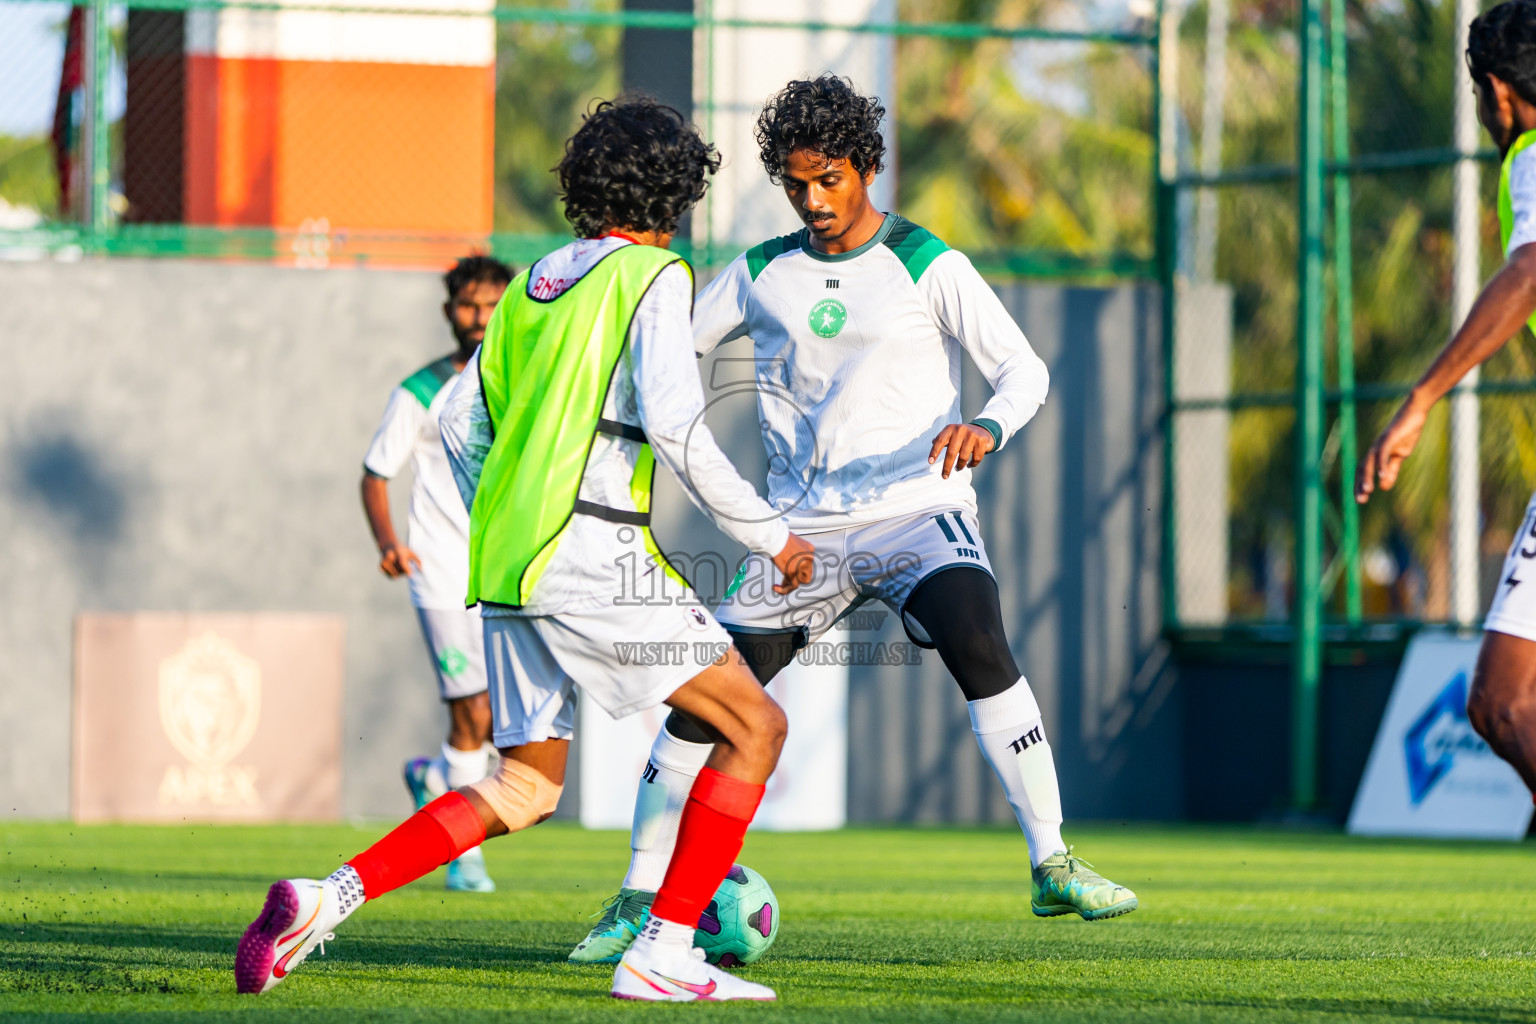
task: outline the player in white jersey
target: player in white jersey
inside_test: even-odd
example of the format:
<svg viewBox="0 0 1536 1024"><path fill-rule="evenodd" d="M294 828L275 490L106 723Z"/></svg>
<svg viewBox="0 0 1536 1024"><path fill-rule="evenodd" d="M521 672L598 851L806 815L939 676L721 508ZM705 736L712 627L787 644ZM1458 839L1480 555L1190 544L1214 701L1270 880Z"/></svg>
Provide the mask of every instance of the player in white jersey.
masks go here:
<svg viewBox="0 0 1536 1024"><path fill-rule="evenodd" d="M1477 89L1479 118L1503 156L1497 206L1506 262L1486 284L1459 329L1427 369L1362 460L1356 483L1356 500L1364 504L1378 485L1390 491L1423 430L1430 410L1471 370L1494 355L1527 323L1536 331L1536 132L1536 2L1515 0L1490 8L1470 24L1466 60ZM1509 550L1488 615L1466 709L1469 722L1495 752L1515 769L1536 795L1536 498L1534 494Z"/></svg>
<svg viewBox="0 0 1536 1024"><path fill-rule="evenodd" d="M817 547L818 571L810 584L786 596L772 593L772 566L758 555L749 556L716 614L764 684L842 617L865 601L879 600L897 612L913 641L936 649L964 692L978 745L1000 781L1029 844L1034 914L1108 918L1134 910L1136 895L1092 872L1062 841L1059 789L1039 706L1010 653L969 472L1030 420L1047 395L1048 372L995 294L963 255L915 224L875 208L867 192L883 161L882 104L829 75L791 83L768 103L757 123L762 162L807 228L760 245L741 255L699 294L694 310L695 347L701 355L726 342L749 337L753 347L773 507ZM657 737L637 797L630 871L598 924L569 957L576 962L610 962L621 955L665 870L682 800L710 748L704 733L675 711ZM995 389L975 422L961 422L959 396L963 350Z"/></svg>
<svg viewBox="0 0 1536 1024"><path fill-rule="evenodd" d="M405 767L406 782L418 808L448 790L475 783L486 775L495 749L490 746L491 714L487 691L482 629L478 608L467 608L469 516L455 483L440 436L439 419L446 400L463 369L484 338L486 327L512 276L509 267L491 257L476 256L460 259L444 278L448 296L442 308L457 343L455 351L419 369L394 390L364 460L362 500L380 555L379 569L390 578L406 577L449 719L448 735L438 758L413 758ZM452 891L495 891L478 847L450 864L445 885ZM409 464L413 477L406 543L399 541L390 513L388 482Z"/></svg>

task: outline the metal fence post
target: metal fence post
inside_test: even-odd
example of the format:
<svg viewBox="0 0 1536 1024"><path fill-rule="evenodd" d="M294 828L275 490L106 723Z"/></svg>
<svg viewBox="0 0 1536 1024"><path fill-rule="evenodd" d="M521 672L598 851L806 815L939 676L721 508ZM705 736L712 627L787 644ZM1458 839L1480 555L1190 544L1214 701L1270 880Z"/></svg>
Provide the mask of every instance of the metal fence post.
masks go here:
<svg viewBox="0 0 1536 1024"><path fill-rule="evenodd" d="M1451 619L1463 628L1476 624L1481 603L1479 574L1480 492L1479 438L1480 418L1479 399L1475 389L1481 376L1476 368L1466 375L1452 394L1450 431ZM1451 332L1461 327L1479 292L1479 254L1481 242L1478 221L1479 170L1474 157L1480 136L1475 99L1462 57L1467 45L1469 24L1478 12L1477 0L1457 0L1454 71L1454 146L1460 156L1453 169L1453 240Z"/></svg>
<svg viewBox="0 0 1536 1024"><path fill-rule="evenodd" d="M1177 130L1177 92L1178 0L1159 0L1157 11L1157 42L1154 52L1154 86L1155 220L1156 270L1161 290L1160 323L1162 338L1165 426L1163 444L1162 556L1161 561L1164 630L1173 630L1178 624L1175 482L1176 434L1175 356L1177 320L1177 259L1176 214L1178 163Z"/></svg>
<svg viewBox="0 0 1536 1024"><path fill-rule="evenodd" d="M1294 596L1292 674L1292 742L1291 785L1293 806L1299 811L1314 808L1317 795L1318 702L1321 667L1322 448L1323 434L1323 193L1325 178L1323 145L1322 0L1303 0L1298 27L1300 62L1298 116L1299 214L1297 339L1298 357L1295 386L1296 430Z"/></svg>
<svg viewBox="0 0 1536 1024"><path fill-rule="evenodd" d="M1338 387L1342 397L1339 406L1341 535L1339 556L1342 561L1347 622L1357 625L1362 617L1359 532L1359 508L1352 495L1357 465L1357 418L1354 359L1351 197L1350 174L1341 171L1332 175L1334 210L1334 257L1336 305L1336 339ZM1330 60L1333 161L1338 165L1348 164L1350 154L1347 63L1346 0L1332 0L1330 15Z"/></svg>
<svg viewBox="0 0 1536 1024"><path fill-rule="evenodd" d="M89 232L91 248L100 251L105 247L108 225L110 176L109 128L106 107L107 83L110 72L111 52L109 17L109 0L90 0L90 38L91 78L89 84L91 95L90 146L88 172L89 178Z"/></svg>

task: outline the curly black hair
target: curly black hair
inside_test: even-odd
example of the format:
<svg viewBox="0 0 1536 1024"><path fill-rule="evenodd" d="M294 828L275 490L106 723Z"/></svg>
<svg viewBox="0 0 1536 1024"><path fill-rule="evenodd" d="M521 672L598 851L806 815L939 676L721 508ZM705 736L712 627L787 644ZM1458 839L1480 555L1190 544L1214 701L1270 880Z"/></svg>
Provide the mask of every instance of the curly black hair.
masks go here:
<svg viewBox="0 0 1536 1024"><path fill-rule="evenodd" d="M1531 0L1508 0L1479 15L1470 25L1466 61L1471 77L1484 90L1489 88L1489 75L1495 75L1509 85L1517 95L1529 102L1536 103L1536 3Z"/></svg>
<svg viewBox="0 0 1536 1024"><path fill-rule="evenodd" d="M675 233L681 217L705 195L708 176L717 173L722 163L717 152L677 110L646 96L626 96L614 101L599 101L584 118L581 126L566 143L565 154L557 167L566 216L580 237L593 238L608 230L625 229L641 232Z"/></svg>
<svg viewBox="0 0 1536 1024"><path fill-rule="evenodd" d="M464 287L472 283L485 282L504 285L509 284L514 276L510 267L495 258L482 255L473 255L459 259L445 274L443 278L449 301L453 300Z"/></svg>
<svg viewBox="0 0 1536 1024"><path fill-rule="evenodd" d="M825 73L814 80L793 80L767 102L757 121L756 132L762 164L775 185L781 183L784 161L793 150L806 149L830 160L847 158L860 176L884 170L885 142L879 127L887 112L878 98L861 96L849 79Z"/></svg>

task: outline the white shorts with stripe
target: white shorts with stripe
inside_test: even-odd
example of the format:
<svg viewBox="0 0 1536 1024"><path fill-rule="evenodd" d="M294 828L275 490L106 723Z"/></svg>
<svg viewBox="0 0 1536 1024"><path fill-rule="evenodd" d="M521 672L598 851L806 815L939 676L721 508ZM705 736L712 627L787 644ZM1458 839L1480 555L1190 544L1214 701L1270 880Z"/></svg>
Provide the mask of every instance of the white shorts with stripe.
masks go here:
<svg viewBox="0 0 1536 1024"><path fill-rule="evenodd" d="M1491 607L1484 623L1484 629L1503 633L1536 642L1536 494L1532 495L1520 529L1516 533L1503 565Z"/></svg>
<svg viewBox="0 0 1536 1024"><path fill-rule="evenodd" d="M727 652L731 638L691 592L653 603L609 606L594 610L539 616L488 613L483 621L495 746L502 748L551 739L571 739L574 730L577 688L615 719L658 705Z"/></svg>
<svg viewBox="0 0 1536 1024"><path fill-rule="evenodd" d="M904 613L904 606L916 587L934 573L957 566L973 566L992 574L976 516L968 510L943 507L873 523L802 535L816 548L816 571L812 581L787 595L774 594L771 586L783 579L767 557L754 554L747 558L716 613L721 624L733 632L762 634L799 630L808 644L823 635L841 618L869 600L879 600L901 616L909 637L924 648L933 646L921 626Z"/></svg>

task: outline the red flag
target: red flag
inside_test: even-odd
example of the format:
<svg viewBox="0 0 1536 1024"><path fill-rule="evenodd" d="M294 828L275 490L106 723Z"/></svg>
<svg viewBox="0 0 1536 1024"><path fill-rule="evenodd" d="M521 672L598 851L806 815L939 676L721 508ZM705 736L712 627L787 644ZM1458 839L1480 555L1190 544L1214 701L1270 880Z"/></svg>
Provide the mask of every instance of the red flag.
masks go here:
<svg viewBox="0 0 1536 1024"><path fill-rule="evenodd" d="M83 87L83 34L85 9L81 6L71 6L52 132L52 137L58 181L60 214L67 216L72 207L71 185L73 176L77 129L80 120L79 95Z"/></svg>

